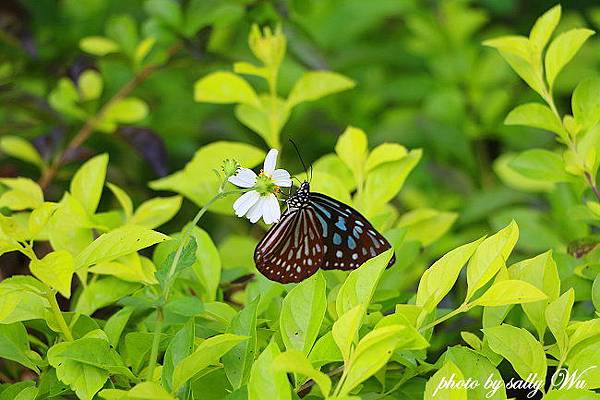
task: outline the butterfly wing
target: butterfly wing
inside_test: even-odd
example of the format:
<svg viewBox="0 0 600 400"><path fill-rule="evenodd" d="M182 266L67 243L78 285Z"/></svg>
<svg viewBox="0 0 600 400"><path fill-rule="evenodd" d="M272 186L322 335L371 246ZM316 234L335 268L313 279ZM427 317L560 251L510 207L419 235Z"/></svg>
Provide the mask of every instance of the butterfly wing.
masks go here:
<svg viewBox="0 0 600 400"><path fill-rule="evenodd" d="M322 237L324 253L322 269L334 269L349 270L357 268L369 259L391 248L390 244L371 224L364 216L351 207L323 194L310 192L310 205L315 212L319 223L320 233ZM388 264L388 268L395 263L395 254Z"/></svg>
<svg viewBox="0 0 600 400"><path fill-rule="evenodd" d="M320 231L320 224L315 210L309 207L305 207L297 209L288 210L277 224L273 225L255 248L254 259L257 269L269 279L282 283L299 282L314 274L323 263L324 247Z"/></svg>

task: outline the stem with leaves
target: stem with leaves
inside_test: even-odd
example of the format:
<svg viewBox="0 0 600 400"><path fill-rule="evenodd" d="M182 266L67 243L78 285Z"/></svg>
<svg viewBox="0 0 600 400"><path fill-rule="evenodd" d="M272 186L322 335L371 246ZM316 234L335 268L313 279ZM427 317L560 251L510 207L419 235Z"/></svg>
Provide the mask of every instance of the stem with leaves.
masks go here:
<svg viewBox="0 0 600 400"><path fill-rule="evenodd" d="M212 205L217 201L231 194L239 194L248 191L247 189L224 191L224 187L226 182L226 178L220 185L219 192L200 209L190 224L188 224L181 237L165 281L167 282L161 294L160 306L157 307L155 325L153 335L153 339L147 373L147 380L152 380L154 367L157 361L160 342L160 337L164 320L163 305L167 303L171 288L175 272L185 246L191 237L193 228L197 225L199 221L209 208Z"/></svg>
<svg viewBox="0 0 600 400"><path fill-rule="evenodd" d="M88 119L62 152L56 156L50 166L44 170L38 182L41 188L44 189L48 187L62 166L68 158L68 156L72 154L84 144L89 138L110 107L127 96L153 73L160 67L165 65L182 47L182 43L177 43L168 50L167 61L161 65L148 65L140 70L134 77L123 86L97 111L95 115Z"/></svg>

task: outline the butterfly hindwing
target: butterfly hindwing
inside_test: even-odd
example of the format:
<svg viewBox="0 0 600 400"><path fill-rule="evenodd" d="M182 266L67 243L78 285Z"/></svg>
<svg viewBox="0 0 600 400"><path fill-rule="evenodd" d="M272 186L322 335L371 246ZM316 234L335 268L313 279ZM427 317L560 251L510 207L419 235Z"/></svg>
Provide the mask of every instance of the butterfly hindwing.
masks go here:
<svg viewBox="0 0 600 400"><path fill-rule="evenodd" d="M371 224L364 216L351 207L323 194L311 192L309 203L316 213L320 224L322 239L325 252L322 269L334 269L349 270L357 268L369 259L391 248L390 244ZM394 265L395 255L390 261L388 266Z"/></svg>
<svg viewBox="0 0 600 400"><path fill-rule="evenodd" d="M319 223L316 212L310 207L290 210L283 215L281 220L271 228L257 246L254 255L254 259L257 269L269 279L283 283L299 282L314 274L323 263L324 249Z"/></svg>

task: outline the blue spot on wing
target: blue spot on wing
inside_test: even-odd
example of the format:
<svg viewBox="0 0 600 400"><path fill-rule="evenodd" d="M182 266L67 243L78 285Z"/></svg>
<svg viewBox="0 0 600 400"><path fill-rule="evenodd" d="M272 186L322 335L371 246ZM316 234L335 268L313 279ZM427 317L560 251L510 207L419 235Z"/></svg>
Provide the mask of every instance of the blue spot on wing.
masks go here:
<svg viewBox="0 0 600 400"><path fill-rule="evenodd" d="M333 238L333 243L336 245L340 245L342 240L340 235L338 233L334 233Z"/></svg>
<svg viewBox="0 0 600 400"><path fill-rule="evenodd" d="M347 241L348 247L352 250L356 248L356 243L354 239L350 236L348 236Z"/></svg>
<svg viewBox="0 0 600 400"><path fill-rule="evenodd" d="M335 225L341 230L344 231L346 231L345 221L346 220L341 217L337 217L339 218Z"/></svg>

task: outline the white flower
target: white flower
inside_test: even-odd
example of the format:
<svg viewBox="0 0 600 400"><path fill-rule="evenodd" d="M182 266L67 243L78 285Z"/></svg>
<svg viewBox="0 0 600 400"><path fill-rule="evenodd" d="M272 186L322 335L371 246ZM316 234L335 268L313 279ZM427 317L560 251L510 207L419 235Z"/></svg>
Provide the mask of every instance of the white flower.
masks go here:
<svg viewBox="0 0 600 400"><path fill-rule="evenodd" d="M251 169L245 168L240 168L235 175L228 178L228 181L241 188L252 188L253 190L245 193L237 199L233 206L235 212L238 217L246 216L254 224L262 217L266 224L271 224L280 220L281 212L279 204L276 194L280 187L290 187L292 183L289 172L283 169L275 169L278 155L278 150L271 148L266 157L264 163L263 169L258 176Z"/></svg>

